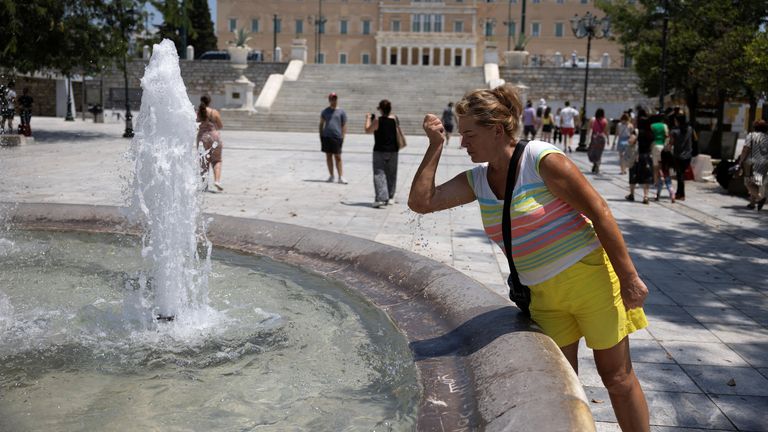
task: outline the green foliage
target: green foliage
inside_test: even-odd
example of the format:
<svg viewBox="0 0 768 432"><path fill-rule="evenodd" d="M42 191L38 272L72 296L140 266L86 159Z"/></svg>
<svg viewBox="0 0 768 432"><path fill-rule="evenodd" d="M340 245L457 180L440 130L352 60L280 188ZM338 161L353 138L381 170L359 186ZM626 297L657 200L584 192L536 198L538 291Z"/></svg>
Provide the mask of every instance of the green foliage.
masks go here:
<svg viewBox="0 0 768 432"><path fill-rule="evenodd" d="M768 2L762 1L686 0L668 0L669 9L666 82L668 91L677 91L686 96L699 94L714 95L724 92L728 95L738 95L752 91L749 80L745 80L749 56L746 48L759 33L758 28L768 15ZM620 43L624 45L626 52L634 58L635 66L641 81L641 87L648 96L658 96L661 75L662 39L662 16L660 8L665 2L661 0L640 0L634 5L625 0L602 1L598 4L611 18L613 27ZM754 52L758 57L767 55L764 49L762 53Z"/></svg>
<svg viewBox="0 0 768 432"><path fill-rule="evenodd" d="M29 0L22 3L12 0L0 0L0 28L4 29L4 37L0 39L0 64L22 73L51 70L67 75L75 73L94 73L127 52L128 42L126 36L139 29L140 25L136 20L126 18L124 12L128 10L138 10L143 6L144 0L114 0L110 2L95 0ZM115 34L115 25L124 30L119 36ZM123 17L117 16L122 11Z"/></svg>
<svg viewBox="0 0 768 432"><path fill-rule="evenodd" d="M514 49L516 51L524 51L527 45L530 40L530 37L528 37L523 33L519 33L517 37L515 38Z"/></svg>
<svg viewBox="0 0 768 432"><path fill-rule="evenodd" d="M217 49L217 37L216 37L210 11L207 0L192 0L192 9L190 12L190 22L194 31L194 35L189 38L189 44L195 48L195 56L198 57L205 52Z"/></svg>
<svg viewBox="0 0 768 432"><path fill-rule="evenodd" d="M184 30L186 30L187 44L189 44L191 38L196 36L196 32L192 25L190 18L191 12L193 7L192 2L179 0L150 0L150 2L163 16L163 23L158 27L158 31L156 35L156 42L158 43L164 39L168 39L173 41L180 56L183 55L185 48L182 44L182 38Z"/></svg>
<svg viewBox="0 0 768 432"><path fill-rule="evenodd" d="M746 61L745 70L747 83L754 89L756 93L763 92L768 92L768 33L761 30L745 48L746 56Z"/></svg>
<svg viewBox="0 0 768 432"><path fill-rule="evenodd" d="M237 47L247 47L247 43L251 38L248 33L243 27L234 32L235 38L228 43Z"/></svg>

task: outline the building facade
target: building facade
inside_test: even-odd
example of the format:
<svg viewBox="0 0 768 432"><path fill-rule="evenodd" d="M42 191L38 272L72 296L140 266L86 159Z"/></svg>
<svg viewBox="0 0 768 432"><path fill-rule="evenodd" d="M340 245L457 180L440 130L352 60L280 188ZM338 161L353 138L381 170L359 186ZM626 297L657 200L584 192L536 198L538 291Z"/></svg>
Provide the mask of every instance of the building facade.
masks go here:
<svg viewBox="0 0 768 432"><path fill-rule="evenodd" d="M280 47L284 61L290 52L293 40L306 40L308 63L353 64L375 64L477 66L482 65L486 55L502 59L504 51L513 50L522 26L528 41L525 49L530 53L529 64L536 66L559 66L577 59L584 64L588 40L575 38L571 29L571 18L590 12L599 17L605 16L594 4L593 0L286 0L217 0L217 34L220 48L225 49L235 30L242 28L251 33L250 48L262 54L264 61L273 61L276 47ZM607 39L592 39L590 62L605 67L626 67L629 62L622 53L621 46Z"/></svg>

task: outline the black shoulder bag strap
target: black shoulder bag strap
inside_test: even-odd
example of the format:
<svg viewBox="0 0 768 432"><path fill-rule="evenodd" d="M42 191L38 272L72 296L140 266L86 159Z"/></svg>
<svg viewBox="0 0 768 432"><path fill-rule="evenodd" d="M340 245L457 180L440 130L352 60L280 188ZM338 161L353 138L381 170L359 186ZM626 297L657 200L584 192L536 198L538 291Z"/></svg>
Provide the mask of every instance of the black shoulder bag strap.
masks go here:
<svg viewBox="0 0 768 432"><path fill-rule="evenodd" d="M513 155L510 161L507 178L504 200L502 223L502 229L505 253L509 264L510 272L510 276L508 280L508 284L510 288L510 299L515 302L524 313L529 314L528 309L530 301L530 290L520 282L519 277L512 256L510 212L511 202L515 183L516 183L518 164L528 140L520 140L516 145Z"/></svg>

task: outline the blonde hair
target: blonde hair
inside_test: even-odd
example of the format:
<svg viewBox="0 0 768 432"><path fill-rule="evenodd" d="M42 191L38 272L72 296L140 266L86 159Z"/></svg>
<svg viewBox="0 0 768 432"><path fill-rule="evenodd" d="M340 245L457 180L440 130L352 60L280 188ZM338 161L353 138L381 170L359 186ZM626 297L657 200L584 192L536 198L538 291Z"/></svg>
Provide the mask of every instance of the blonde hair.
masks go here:
<svg viewBox="0 0 768 432"><path fill-rule="evenodd" d="M492 89L479 89L468 92L456 105L455 110L458 116L470 116L481 125L488 127L502 126L505 132L510 136L514 137L518 131L522 109L522 103L516 89L509 83Z"/></svg>

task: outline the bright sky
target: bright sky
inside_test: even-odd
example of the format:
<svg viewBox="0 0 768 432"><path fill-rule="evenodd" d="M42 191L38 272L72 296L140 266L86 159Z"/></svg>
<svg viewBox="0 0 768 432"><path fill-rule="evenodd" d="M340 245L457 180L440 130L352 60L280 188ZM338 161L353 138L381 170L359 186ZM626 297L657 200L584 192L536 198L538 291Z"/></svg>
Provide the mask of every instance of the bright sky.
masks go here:
<svg viewBox="0 0 768 432"><path fill-rule="evenodd" d="M154 18L151 24L158 25L162 22L162 15L151 5L148 2L146 8L150 13L154 13ZM208 0L209 7L211 15L212 20L214 24L214 29L215 31L216 19L216 0Z"/></svg>

